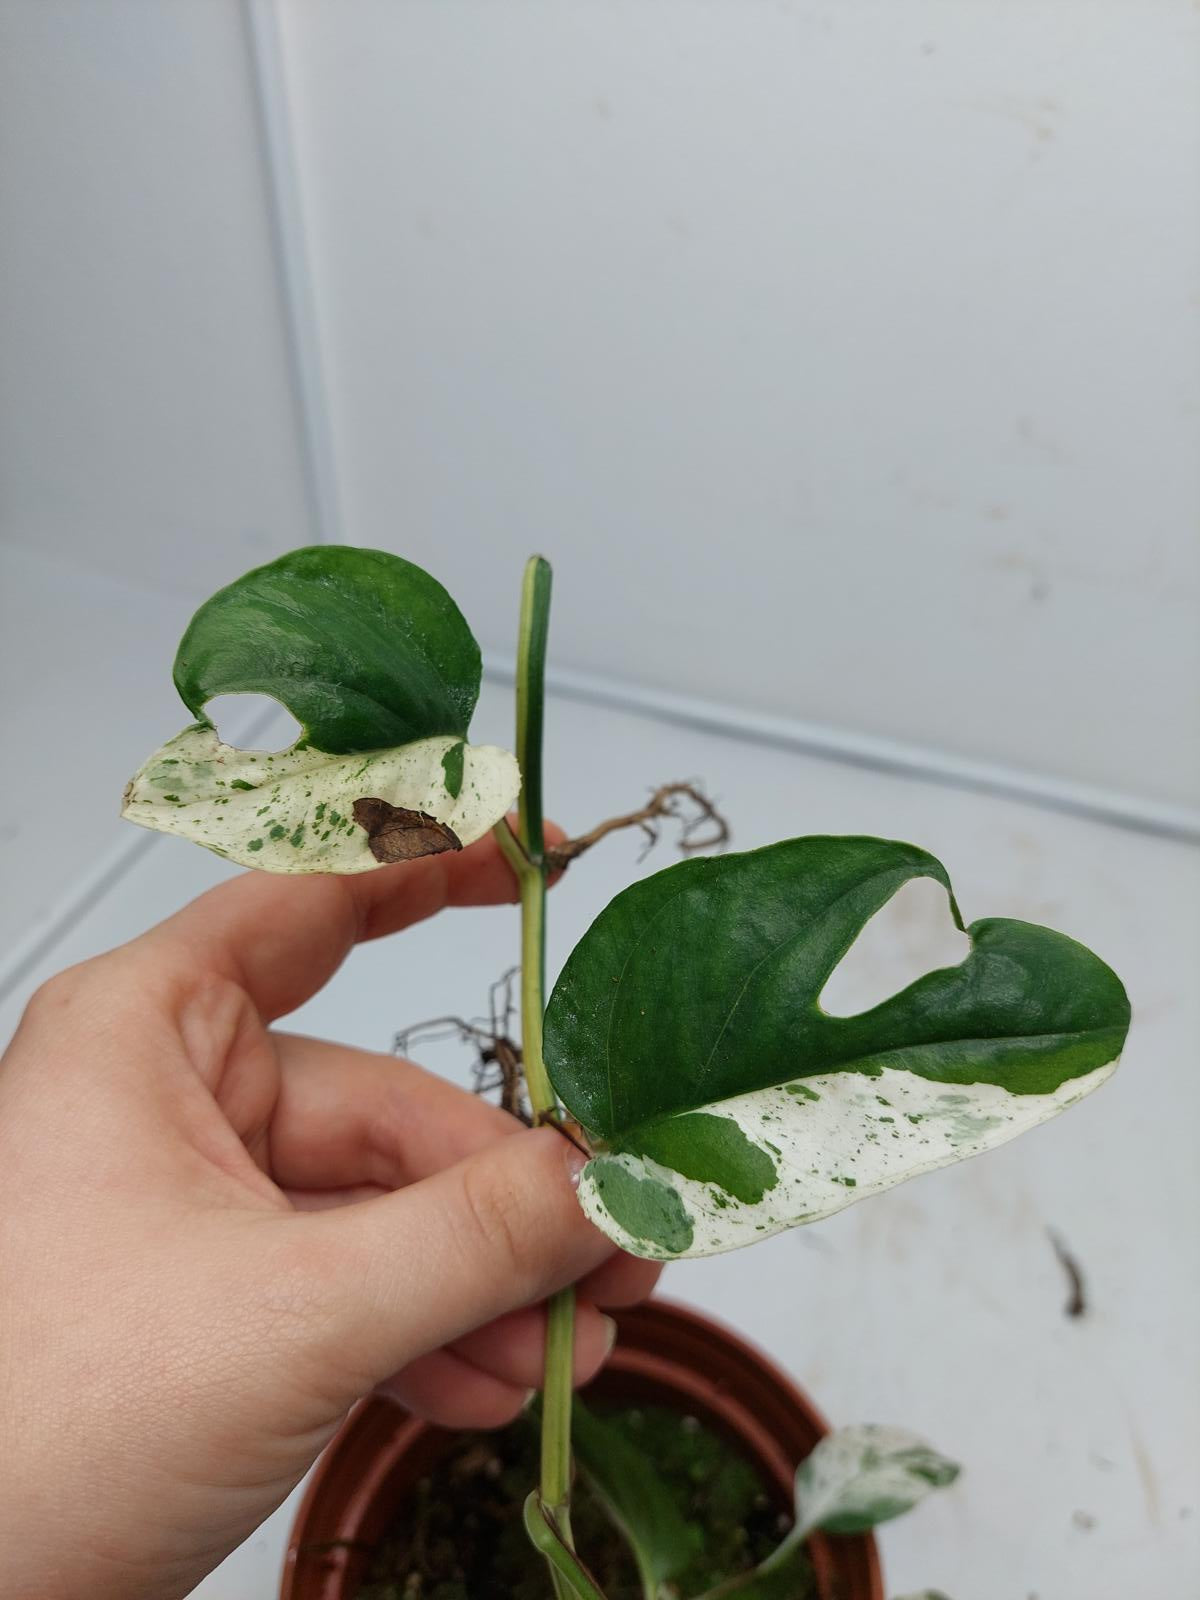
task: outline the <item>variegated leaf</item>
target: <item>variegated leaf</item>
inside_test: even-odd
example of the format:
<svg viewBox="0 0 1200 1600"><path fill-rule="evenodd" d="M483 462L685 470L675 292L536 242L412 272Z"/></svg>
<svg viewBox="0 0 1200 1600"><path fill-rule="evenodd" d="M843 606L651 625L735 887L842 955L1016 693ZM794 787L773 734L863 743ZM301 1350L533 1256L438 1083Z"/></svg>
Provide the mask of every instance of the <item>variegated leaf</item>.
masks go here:
<svg viewBox="0 0 1200 1600"><path fill-rule="evenodd" d="M122 815L142 825L188 838L241 865L282 873L360 873L382 864L372 852L367 829L354 820L355 803L368 798L424 815L449 828L462 847L481 837L511 808L521 785L514 755L494 746L471 746L454 736L427 738L396 748L334 756L301 743L280 753L242 751L222 743L211 725L191 725L151 756L126 789ZM447 767L458 791L452 794Z"/></svg>
<svg viewBox="0 0 1200 1600"><path fill-rule="evenodd" d="M200 606L180 642L174 666L175 686L198 720L150 757L126 788L122 815L146 827L181 835L243 865L281 873L357 873L385 863L464 847L487 832L510 808L520 787L517 763L508 751L464 742L480 686L480 648L450 595L429 573L388 552L339 546L301 548L243 575ZM290 749L277 753L239 750L222 743L204 708L217 696L250 693L275 697L301 723L302 735Z"/></svg>
<svg viewBox="0 0 1200 1600"><path fill-rule="evenodd" d="M1128 1027L1129 1004L1117 976L1084 947L1045 928L998 918L970 926L971 952L959 966L933 972L859 1017L830 1017L818 1003L828 978L871 916L909 879L929 876L950 890L942 864L913 846L877 839L820 837L794 840L751 853L682 863L629 888L606 908L568 959L546 1014L545 1056L556 1091L599 1148L580 1182L580 1200L589 1217L627 1251L654 1258L712 1254L823 1216L902 1180L995 1147L1079 1100L1112 1073Z"/></svg>
<svg viewBox="0 0 1200 1600"><path fill-rule="evenodd" d="M864 1532L911 1509L933 1489L949 1486L959 1476L959 1466L904 1429L874 1425L858 1425L842 1428L824 1437L797 1470L795 1482L795 1524L789 1539L800 1541L819 1528L831 1533L852 1534Z"/></svg>

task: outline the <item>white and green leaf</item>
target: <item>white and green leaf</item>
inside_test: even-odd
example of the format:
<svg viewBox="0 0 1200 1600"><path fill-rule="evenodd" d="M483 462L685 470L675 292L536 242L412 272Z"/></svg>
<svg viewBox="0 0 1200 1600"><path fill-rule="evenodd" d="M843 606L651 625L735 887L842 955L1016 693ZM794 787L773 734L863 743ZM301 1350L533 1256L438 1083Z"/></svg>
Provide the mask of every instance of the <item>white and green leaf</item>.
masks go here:
<svg viewBox="0 0 1200 1600"><path fill-rule="evenodd" d="M832 1534L859 1534L908 1511L934 1489L950 1486L959 1476L960 1467L905 1429L875 1425L854 1425L837 1430L823 1438L797 1469L795 1481L795 1522L789 1541L802 1541L818 1528Z"/></svg>
<svg viewBox="0 0 1200 1600"><path fill-rule="evenodd" d="M960 1467L907 1430L877 1425L853 1425L826 1435L798 1467L794 1479L794 1518L792 1526L775 1550L747 1575L718 1585L704 1600L787 1600L804 1559L804 1544L817 1530L836 1535L859 1535L914 1508L931 1491L951 1485L959 1475ZM940 1600L935 1591L928 1591L928 1600Z"/></svg>
<svg viewBox="0 0 1200 1600"><path fill-rule="evenodd" d="M153 754L128 785L122 813L130 821L191 840L239 864L279 873L358 873L379 866L366 829L354 820L355 803L368 798L433 818L465 846L486 834L512 806L521 784L515 756L497 747L464 745L455 735L424 739L396 748L332 756L302 742L280 753L242 751L222 743L213 727L195 724ZM458 792L451 794L445 768L446 757L461 751Z"/></svg>
<svg viewBox="0 0 1200 1600"><path fill-rule="evenodd" d="M886 840L822 837L793 840L752 853L682 863L635 885L611 902L569 957L546 1014L545 1057L556 1091L599 1148L580 1182L580 1200L589 1217L624 1249L657 1259L716 1253L820 1217L900 1181L994 1147L1056 1114L1098 1086L1115 1068L1130 1016L1127 997L1115 974L1081 945L1050 930L1011 920L980 921L967 929L972 951L959 966L930 973L880 1005L855 1017L830 1017L818 1003L827 980L870 917L909 879L928 876L950 889L942 864L915 847Z"/></svg>
<svg viewBox="0 0 1200 1600"><path fill-rule="evenodd" d="M466 731L480 691L480 648L449 594L429 573L390 553L339 546L299 549L246 574L201 605L180 642L174 668L175 686L197 721L151 756L126 788L122 815L138 824L188 838L242 865L283 873L357 873L390 861L464 847L485 834L511 807L521 787L516 760L504 749L466 744ZM290 749L277 753L239 750L221 742L204 709L215 696L241 693L272 695L302 724L302 735Z"/></svg>

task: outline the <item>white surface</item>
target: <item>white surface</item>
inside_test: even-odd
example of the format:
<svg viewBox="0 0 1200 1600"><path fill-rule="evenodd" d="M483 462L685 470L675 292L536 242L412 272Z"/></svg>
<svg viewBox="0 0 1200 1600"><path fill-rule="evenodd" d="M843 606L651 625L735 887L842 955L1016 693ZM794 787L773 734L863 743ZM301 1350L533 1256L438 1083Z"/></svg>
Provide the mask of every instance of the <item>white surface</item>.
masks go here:
<svg viewBox="0 0 1200 1600"><path fill-rule="evenodd" d="M1131 1046L1113 1084L1054 1124L982 1160L917 1181L817 1225L732 1256L672 1267L665 1290L733 1322L798 1376L834 1421L873 1420L911 1426L966 1465L961 1484L882 1533L891 1594L934 1583L961 1600L1107 1600L1192 1593L1200 1579L1200 1376L1194 1359L1200 1325L1195 1144L1200 1083L1195 1072L1200 856L1191 848L1011 803L852 770L610 712L555 704L550 715L549 791L553 813L575 828L624 807L658 779L700 773L732 814L741 848L800 831L872 831L916 839L945 859L967 918L997 913L1046 921L1088 942L1126 978L1136 1011ZM405 936L405 985L396 991L396 944L365 946L293 1026L383 1049L397 1026L443 1010L482 1010L487 984L514 958L517 914L502 910L456 912ZM71 934L46 970L130 936L227 871L216 859L176 841L156 839L147 858ZM636 871L629 839L581 860L552 898L552 971L610 893ZM944 957L946 918L936 900L920 897L901 908L896 966L862 949L862 996ZM204 1585L205 1600L263 1600L274 1583L288 1519L280 1516ZM1078 1322L1063 1317L1067 1286L1045 1233L1055 1227L1083 1264L1092 1309ZM510 720L506 695L485 692L474 736L503 740ZM463 1074L462 1054L441 1046L429 1064ZM4 1030L16 1020L13 1000L0 1010ZM641 871L672 859L666 846Z"/></svg>
<svg viewBox="0 0 1200 1600"><path fill-rule="evenodd" d="M185 600L82 570L69 561L0 542L0 681L5 687L2 718L6 773L25 772L28 781L0 784L0 993L7 970L96 894L121 862L144 849L150 836L121 824L119 810L124 785L156 745L181 729L190 717L171 684L170 663L192 607ZM235 700L221 726L230 739L242 735L250 719Z"/></svg>
<svg viewBox="0 0 1200 1600"><path fill-rule="evenodd" d="M241 13L236 0L3 0L0 10L0 432L4 537L63 554L122 580L190 595L193 605L238 572L310 537Z"/></svg>
<svg viewBox="0 0 1200 1600"><path fill-rule="evenodd" d="M1197 482L1200 14L1190 0L910 0L906 3L736 0L280 1L285 67L270 103L278 136L294 124L299 200L282 278L272 251L272 192L291 202L290 183L268 183L244 16L234 0L4 0L0 7L0 445L4 535L195 602L248 566L330 527L426 561L454 589L486 644L511 649L516 562L540 543L559 563L559 663L1184 804L1200 799ZM303 425L291 380L310 374ZM302 257L314 262L311 320Z"/></svg>
<svg viewBox="0 0 1200 1600"><path fill-rule="evenodd" d="M443 576L486 644L511 649L511 576L528 549L544 547L563 575L555 649L559 663L1179 801L1200 796L1194 693L1200 674L1197 418L1200 414L1200 14L1190 0L920 0L764 4L754 0L512 0L505 5L299 0L281 12L347 537L400 550Z"/></svg>

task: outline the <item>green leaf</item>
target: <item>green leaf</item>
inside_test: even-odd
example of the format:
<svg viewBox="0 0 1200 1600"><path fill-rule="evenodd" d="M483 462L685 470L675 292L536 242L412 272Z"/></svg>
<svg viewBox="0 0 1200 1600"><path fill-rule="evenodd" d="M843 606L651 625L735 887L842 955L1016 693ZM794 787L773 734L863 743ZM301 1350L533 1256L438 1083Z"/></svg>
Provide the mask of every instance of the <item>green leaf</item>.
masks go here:
<svg viewBox="0 0 1200 1600"><path fill-rule="evenodd" d="M818 1528L834 1534L860 1534L911 1509L932 1490L952 1484L960 1474L959 1466L904 1429L861 1424L837 1430L823 1438L797 1469L795 1481L795 1524L788 1541L800 1542Z"/></svg>
<svg viewBox="0 0 1200 1600"><path fill-rule="evenodd" d="M650 1461L615 1428L594 1416L576 1396L572 1419L572 1442L578 1464L590 1480L591 1486L631 1546L647 1596L654 1596L662 1584L684 1570L699 1550L703 1532L685 1519Z"/></svg>
<svg viewBox="0 0 1200 1600"><path fill-rule="evenodd" d="M933 1489L951 1485L959 1475L960 1467L905 1430L862 1424L838 1430L822 1439L797 1469L794 1487L794 1524L775 1551L759 1565L745 1588L740 1581L721 1586L708 1600L727 1595L743 1600L774 1600L770 1584L789 1573L809 1536L818 1529L837 1535L860 1534L911 1509Z"/></svg>
<svg viewBox="0 0 1200 1600"><path fill-rule="evenodd" d="M354 819L356 803L370 799L424 817L436 827L421 824L406 836L411 855L468 845L485 834L511 808L521 784L515 759L509 752L490 746L465 746L454 736L426 739L395 749L334 756L301 744L278 754L242 751L223 744L211 726L195 724L151 756L126 789L122 814L130 821L192 840L239 864L280 873L361 873L400 856L375 853L367 828ZM463 772L457 799L448 794L444 762L456 745ZM438 836L437 825L450 830L454 842Z"/></svg>
<svg viewBox="0 0 1200 1600"><path fill-rule="evenodd" d="M188 709L203 723L207 701L221 694L255 693L275 697L301 722L305 741L330 754L393 748L438 735L465 735L479 694L480 648L453 600L437 580L413 564L385 552L339 546L301 548L250 572L209 599L195 614L180 644L174 667L175 684Z"/></svg>
<svg viewBox="0 0 1200 1600"><path fill-rule="evenodd" d="M1116 975L1084 947L1050 930L1013 920L981 920L967 929L973 948L961 965L931 973L858 1017L830 1017L818 1003L828 978L871 916L909 879L928 876L951 890L942 864L912 845L870 838L813 836L744 854L683 862L630 887L601 913L569 958L546 1009L544 1050L554 1089L603 1150L586 1168L578 1192L587 1215L627 1251L656 1258L715 1253L822 1216L911 1176L984 1151L1047 1119L1098 1086L1113 1070L1128 1028L1129 1002Z"/></svg>

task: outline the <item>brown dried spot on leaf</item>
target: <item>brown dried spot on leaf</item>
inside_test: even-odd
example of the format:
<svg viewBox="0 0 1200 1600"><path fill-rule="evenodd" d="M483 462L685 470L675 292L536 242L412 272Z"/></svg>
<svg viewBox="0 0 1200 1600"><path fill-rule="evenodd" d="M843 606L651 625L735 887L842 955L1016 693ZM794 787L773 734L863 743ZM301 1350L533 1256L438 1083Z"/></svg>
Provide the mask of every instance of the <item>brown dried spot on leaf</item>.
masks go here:
<svg viewBox="0 0 1200 1600"><path fill-rule="evenodd" d="M464 848L460 840L450 828L425 812L394 806L380 798L365 797L355 801L352 810L354 821L367 832L370 852L380 863L393 863Z"/></svg>

